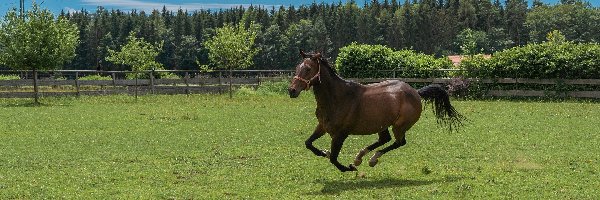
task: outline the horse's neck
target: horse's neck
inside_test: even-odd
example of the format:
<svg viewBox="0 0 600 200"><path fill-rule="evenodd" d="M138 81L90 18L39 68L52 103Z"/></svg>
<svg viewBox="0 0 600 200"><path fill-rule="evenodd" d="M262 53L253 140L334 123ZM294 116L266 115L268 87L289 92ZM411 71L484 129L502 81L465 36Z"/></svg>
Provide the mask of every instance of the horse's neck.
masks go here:
<svg viewBox="0 0 600 200"><path fill-rule="evenodd" d="M342 95L349 89L344 80L336 76L332 76L329 72L322 72L321 77L320 83L313 86L313 88L318 107L323 108L327 107L331 108L331 105L335 105L337 101L342 98Z"/></svg>

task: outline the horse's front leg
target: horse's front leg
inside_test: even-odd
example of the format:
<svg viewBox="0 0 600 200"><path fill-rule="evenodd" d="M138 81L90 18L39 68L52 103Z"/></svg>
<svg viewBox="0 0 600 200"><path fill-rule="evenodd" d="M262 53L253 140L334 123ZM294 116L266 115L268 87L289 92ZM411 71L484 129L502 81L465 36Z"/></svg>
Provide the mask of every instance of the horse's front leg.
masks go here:
<svg viewBox="0 0 600 200"><path fill-rule="evenodd" d="M349 135L334 135L336 136L332 136L331 150L331 154L329 158L331 163L335 165L341 172L352 171L357 171L356 167L352 164L351 164L347 167L339 163L337 159L342 147L345 140L348 136Z"/></svg>
<svg viewBox="0 0 600 200"><path fill-rule="evenodd" d="M318 124L313 133L305 142L305 144L306 148L312 151L315 155L325 157L329 157L330 153L327 151L322 151L313 146L313 142L321 137L325 134L325 130L324 130L322 125L320 124Z"/></svg>

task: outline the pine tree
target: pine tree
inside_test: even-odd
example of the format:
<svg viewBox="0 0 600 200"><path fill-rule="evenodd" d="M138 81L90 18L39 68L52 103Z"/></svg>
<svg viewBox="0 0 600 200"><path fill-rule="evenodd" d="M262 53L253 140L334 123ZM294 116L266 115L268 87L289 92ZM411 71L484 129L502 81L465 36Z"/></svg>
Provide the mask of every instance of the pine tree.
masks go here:
<svg viewBox="0 0 600 200"><path fill-rule="evenodd" d="M473 4L472 5L472 0L460 0L460 6L458 12L460 28L463 29L469 28L471 29L475 29L476 27L477 21L477 17L475 8Z"/></svg>
<svg viewBox="0 0 600 200"><path fill-rule="evenodd" d="M506 0L506 6L505 21L507 22L506 27L509 36L511 40L515 42L515 45L519 46L526 44L527 40L527 30L524 25L526 18L527 6L527 2L524 0Z"/></svg>
<svg viewBox="0 0 600 200"><path fill-rule="evenodd" d="M289 40L277 24L273 24L267 28L265 32L259 35L256 40L257 45L261 51L255 58L255 62L257 69L281 69L292 68L294 64L291 60L285 59L287 57Z"/></svg>

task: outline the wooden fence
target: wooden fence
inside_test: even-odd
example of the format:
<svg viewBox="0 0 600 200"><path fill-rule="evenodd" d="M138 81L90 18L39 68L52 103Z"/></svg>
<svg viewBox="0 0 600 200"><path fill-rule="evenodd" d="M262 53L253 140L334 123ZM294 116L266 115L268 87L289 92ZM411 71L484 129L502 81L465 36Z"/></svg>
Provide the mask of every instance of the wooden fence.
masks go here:
<svg viewBox="0 0 600 200"><path fill-rule="evenodd" d="M150 71L137 72L146 75L147 79L126 79L126 74L136 72L124 71L104 71L82 70L57 70L49 71L39 72L38 85L41 89L39 94L46 97L53 96L103 95L118 94L142 95L147 94L184 94L207 93L223 93L228 91L229 78L225 76L229 73L222 71L205 72L190 70L172 70ZM0 98L26 98L33 97L33 77L29 71L0 71L0 75L7 75L18 76L22 79L8 80L0 80ZM234 87L239 87L243 86L252 87L256 87L266 81L280 81L289 77L293 71L287 70L234 70L234 77L230 80ZM178 78L170 79L160 79L154 78L154 73L166 73L179 74ZM100 75L106 77L110 77L110 80L80 80L86 75Z"/></svg>
<svg viewBox="0 0 600 200"><path fill-rule="evenodd" d="M204 72L189 70L172 70L139 72L148 74L148 79L124 79L124 74L133 72L117 71L112 72L84 70L59 70L42 73L37 83L42 87L41 96L95 95L122 94L184 94L207 93L227 93L229 81L225 71ZM558 79L531 79L509 78L499 78L497 79L465 79L471 83L508 85L529 84L547 86L560 84L564 85L587 86L594 88L600 88L600 79L572 79L568 80ZM236 70L231 83L236 87L246 86L255 87L266 81L288 81L293 74L291 70ZM484 95L503 97L509 96L528 97L563 96L578 98L593 98L600 99L600 91L555 91L517 89L497 90L487 90ZM33 81L26 71L0 71L0 74L16 74L27 79L11 80L0 80L0 98L25 98L33 96L32 88ZM451 82L452 78L361 78L359 79L349 79L363 83L372 83L392 79L399 80L409 83L420 83L425 84L432 83L447 84ZM178 73L182 78L172 79L156 79L152 74L157 72ZM80 77L90 74L99 74L111 77L111 80L81 80ZM60 75L60 79L55 78L56 74Z"/></svg>

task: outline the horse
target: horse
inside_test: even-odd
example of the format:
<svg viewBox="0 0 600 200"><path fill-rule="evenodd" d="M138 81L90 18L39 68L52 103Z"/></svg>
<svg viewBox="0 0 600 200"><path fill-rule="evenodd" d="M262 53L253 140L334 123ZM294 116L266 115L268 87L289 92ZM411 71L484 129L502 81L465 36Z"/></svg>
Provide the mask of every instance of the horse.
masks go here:
<svg viewBox="0 0 600 200"><path fill-rule="evenodd" d="M419 119L423 110L422 99L427 102L432 102L433 111L438 123L448 125L451 130L460 127L465 117L458 113L450 103L449 96L442 86L434 84L416 90L406 83L396 80L388 80L378 83L364 85L355 82L342 79L331 66L321 53L307 53L299 51L303 61L296 66L295 75L292 79L288 90L290 98L297 98L303 90L308 90L312 87L317 106L315 112L318 122L312 134L305 142L305 147L318 156L329 158L330 162L342 172L351 171L357 171L357 167L362 164L362 157L377 148L391 141L391 135L388 129L392 127L395 140L392 144L376 152L369 160L369 166L374 167L382 155L406 144L405 134ZM338 156L345 140L350 135L368 135L378 133L378 140L359 151L351 165L345 166L338 161ZM319 150L312 143L321 137L327 132L331 138L331 151Z"/></svg>

